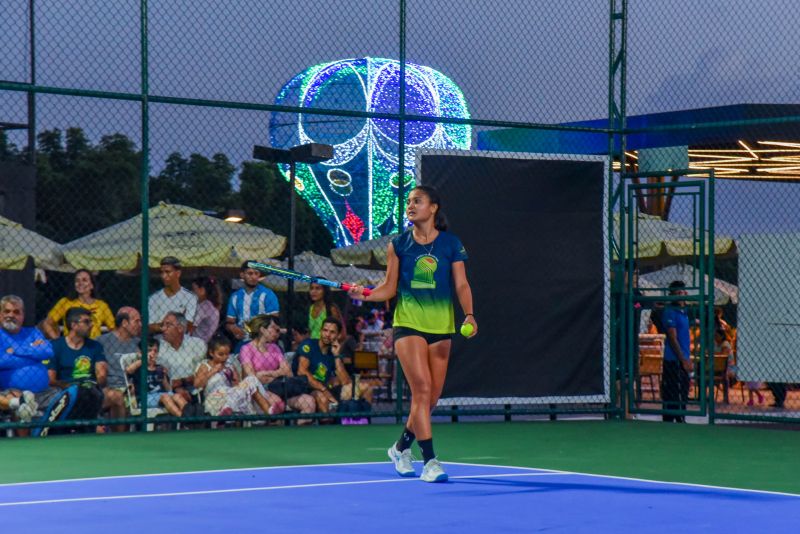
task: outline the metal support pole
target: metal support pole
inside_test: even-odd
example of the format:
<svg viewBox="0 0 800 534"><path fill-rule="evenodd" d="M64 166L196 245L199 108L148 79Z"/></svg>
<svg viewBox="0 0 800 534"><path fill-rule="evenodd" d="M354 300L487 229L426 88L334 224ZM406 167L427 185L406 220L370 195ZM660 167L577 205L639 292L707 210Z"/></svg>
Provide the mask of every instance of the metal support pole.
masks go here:
<svg viewBox="0 0 800 534"><path fill-rule="evenodd" d="M398 198L397 231L398 234L403 231L403 223L405 207L405 130L406 122L405 118L406 112L406 0L400 0L400 8L399 19L400 23L399 58L399 101L398 105L399 119L399 125L398 134L399 138L398 153Z"/></svg>
<svg viewBox="0 0 800 534"><path fill-rule="evenodd" d="M625 174L625 137L624 130L626 123L625 98L626 80L626 64L627 0L609 0L609 48L608 71L609 162L608 181L608 223L610 244L613 245L615 237L613 220L615 207L619 208L620 218L620 228L619 257L617 263L612 265L617 288L621 285L619 281L624 277L633 275L625 270L627 255L632 252L625 248L622 217L625 211L624 200L616 207L613 199L617 198L624 199L624 195L616 195L613 164L616 155L621 165L620 173ZM626 402L626 385L624 380L625 372L615 372L626 368L627 358L633 357L630 350L633 345L626 327L628 323L627 319L632 310L628 310L625 290L617 293L612 290L610 356L611 374L610 389L611 407L615 410L618 417L624 417ZM620 378L620 389L616 388L616 378ZM633 291L631 285L627 283L627 291ZM619 186L624 188L624 178Z"/></svg>
<svg viewBox="0 0 800 534"><path fill-rule="evenodd" d="M32 91L27 92L28 138L28 161L30 165L36 165L36 125L37 121L36 110L36 93ZM28 6L29 20L29 58L30 84L36 86L36 52L35 29L35 0L29 0Z"/></svg>
<svg viewBox="0 0 800 534"><path fill-rule="evenodd" d="M293 159L290 163L290 186L289 190L290 200L290 224L288 244L288 255L287 260L289 269L294 269L295 242L296 236L296 193L295 189L296 171L296 163ZM286 323L287 335L289 346L291 345L293 323L294 291L294 281L290 279L288 281L287 300L287 318Z"/></svg>
<svg viewBox="0 0 800 534"><path fill-rule="evenodd" d="M140 171L142 224L142 241L140 275L140 303L143 328L147 329L150 322L148 310L149 288L149 109L148 94L149 90L148 71L147 14L147 0L141 0L140 7L141 84L141 167ZM142 421L140 430L146 430L147 406L147 335L142 335L140 344L142 357L142 363L138 376L139 400Z"/></svg>

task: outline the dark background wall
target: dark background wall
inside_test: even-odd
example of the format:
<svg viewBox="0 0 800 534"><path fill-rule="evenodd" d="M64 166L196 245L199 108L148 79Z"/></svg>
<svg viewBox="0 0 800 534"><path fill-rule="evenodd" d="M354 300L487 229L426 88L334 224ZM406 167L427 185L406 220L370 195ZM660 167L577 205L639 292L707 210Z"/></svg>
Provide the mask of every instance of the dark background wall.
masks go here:
<svg viewBox="0 0 800 534"><path fill-rule="evenodd" d="M35 197L36 181L35 167L7 162L0 162L0 215L6 218L22 224L26 228L35 231L36 201ZM0 294L4 295L12 293L22 297L26 304L26 326L34 323L36 315L35 302L34 272L32 263L30 259L25 269L19 271L7 270L0 270Z"/></svg>

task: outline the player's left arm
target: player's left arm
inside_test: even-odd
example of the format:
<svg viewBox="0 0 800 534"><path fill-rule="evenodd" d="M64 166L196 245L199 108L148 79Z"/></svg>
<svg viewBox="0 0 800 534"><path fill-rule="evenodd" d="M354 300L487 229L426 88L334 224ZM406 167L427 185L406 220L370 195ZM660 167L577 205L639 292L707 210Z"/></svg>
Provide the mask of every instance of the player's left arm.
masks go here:
<svg viewBox="0 0 800 534"><path fill-rule="evenodd" d="M457 261L452 263L452 273L456 294L462 309L465 315L464 323L470 323L473 327L473 332L470 337L477 335L478 330L478 326L474 316L473 301L471 288L467 279L464 261Z"/></svg>

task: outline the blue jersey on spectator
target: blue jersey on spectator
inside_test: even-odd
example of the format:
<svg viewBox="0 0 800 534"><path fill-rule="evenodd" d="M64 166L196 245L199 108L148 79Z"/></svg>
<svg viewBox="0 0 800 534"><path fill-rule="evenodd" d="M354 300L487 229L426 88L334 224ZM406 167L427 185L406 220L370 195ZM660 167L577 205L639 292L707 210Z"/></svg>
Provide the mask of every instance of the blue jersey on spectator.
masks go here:
<svg viewBox="0 0 800 534"><path fill-rule="evenodd" d="M323 354L320 348L318 339L307 339L298 346L294 360L297 364L293 365L295 374L298 365L300 356L309 359L309 364L308 368L313 377L321 383L325 384L335 375L335 356L331 353Z"/></svg>
<svg viewBox="0 0 800 534"><path fill-rule="evenodd" d="M273 314L279 312L279 305L277 297L272 290L259 284L252 293L247 293L244 287L233 293L230 298L227 309L227 317L236 318L236 324L241 327L253 317L263 314Z"/></svg>
<svg viewBox="0 0 800 534"><path fill-rule="evenodd" d="M667 332L671 327L676 329L678 343L685 358L690 358L690 338L689 319L685 308L668 307L664 312L662 318L663 327ZM665 361L677 361L678 357L673 350L668 341L665 346L665 352L664 357Z"/></svg>
<svg viewBox="0 0 800 534"><path fill-rule="evenodd" d="M49 383L46 367L53 355L53 349L51 344L36 327L23 327L17 334L11 334L0 328L0 390L11 388L36 392L46 389Z"/></svg>
<svg viewBox="0 0 800 534"><path fill-rule="evenodd" d="M52 342L54 355L47 367L56 371L58 381L75 382L89 379L96 380L95 367L98 362L107 362L100 342L90 339L86 339L83 346L77 350L70 348L64 336Z"/></svg>

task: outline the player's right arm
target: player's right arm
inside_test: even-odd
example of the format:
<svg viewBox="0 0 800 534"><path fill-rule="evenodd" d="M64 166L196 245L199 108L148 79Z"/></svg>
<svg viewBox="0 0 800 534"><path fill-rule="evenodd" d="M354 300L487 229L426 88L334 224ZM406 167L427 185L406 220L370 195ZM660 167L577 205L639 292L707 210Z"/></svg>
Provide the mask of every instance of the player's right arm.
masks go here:
<svg viewBox="0 0 800 534"><path fill-rule="evenodd" d="M393 244L389 243L387 250L387 264L386 273L384 281L375 288L371 290L371 294L368 296L363 295L363 286L356 286L348 293L354 298L361 300L375 302L383 302L391 299L396 295L399 275L399 259L394 250Z"/></svg>

